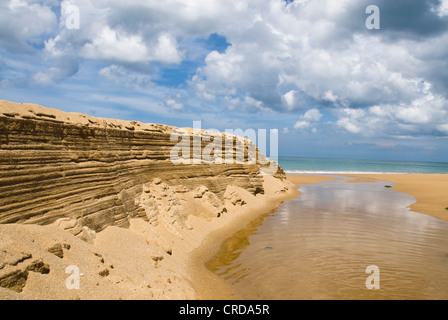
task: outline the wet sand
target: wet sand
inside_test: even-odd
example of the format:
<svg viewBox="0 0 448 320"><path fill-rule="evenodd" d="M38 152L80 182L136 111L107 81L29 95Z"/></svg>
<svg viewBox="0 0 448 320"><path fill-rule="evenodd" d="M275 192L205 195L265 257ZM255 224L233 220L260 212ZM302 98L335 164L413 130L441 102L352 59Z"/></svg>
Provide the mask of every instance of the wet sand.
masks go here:
<svg viewBox="0 0 448 320"><path fill-rule="evenodd" d="M326 181L330 181L335 179L335 177L329 176L309 175L300 175L288 174L287 177L288 180L295 184L298 188L302 185L313 184Z"/></svg>
<svg viewBox="0 0 448 320"><path fill-rule="evenodd" d="M448 174L361 174L356 175L343 175L351 177L365 179L388 181L394 184L392 190L393 190L411 195L417 200L409 208L413 211L430 215L442 220L448 221L448 191Z"/></svg>

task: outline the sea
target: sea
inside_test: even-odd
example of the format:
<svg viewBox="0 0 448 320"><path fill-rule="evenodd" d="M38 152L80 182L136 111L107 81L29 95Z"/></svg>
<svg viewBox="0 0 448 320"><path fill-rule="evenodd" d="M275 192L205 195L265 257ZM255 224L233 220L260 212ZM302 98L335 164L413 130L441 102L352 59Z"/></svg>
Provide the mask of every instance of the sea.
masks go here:
<svg viewBox="0 0 448 320"><path fill-rule="evenodd" d="M296 157L278 157L278 164L283 168L286 173L299 174L385 174L448 174L448 162L433 162L411 161L370 160L360 159L340 159L318 158Z"/></svg>

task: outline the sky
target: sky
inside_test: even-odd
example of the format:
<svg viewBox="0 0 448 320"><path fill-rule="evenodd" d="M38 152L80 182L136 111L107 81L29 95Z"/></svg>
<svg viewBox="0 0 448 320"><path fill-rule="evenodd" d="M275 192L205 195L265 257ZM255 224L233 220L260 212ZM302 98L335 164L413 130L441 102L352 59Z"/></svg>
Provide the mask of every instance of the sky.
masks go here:
<svg viewBox="0 0 448 320"><path fill-rule="evenodd" d="M279 156L290 156L400 160L448 161L448 0L172 0L1 0L0 5L0 99L16 102L34 103L69 112L80 112L94 116L172 125L182 127L193 127L193 121L202 121L202 128L223 131L227 129L279 129ZM373 17L373 12L365 10L371 5L376 5L380 12ZM366 22L378 23L379 29L368 28Z"/></svg>

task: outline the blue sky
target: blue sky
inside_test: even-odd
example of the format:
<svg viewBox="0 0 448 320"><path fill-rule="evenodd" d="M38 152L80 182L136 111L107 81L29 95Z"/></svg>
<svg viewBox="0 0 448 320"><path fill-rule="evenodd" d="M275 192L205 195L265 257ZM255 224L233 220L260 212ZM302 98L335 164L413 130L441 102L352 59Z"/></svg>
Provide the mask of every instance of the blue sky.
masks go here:
<svg viewBox="0 0 448 320"><path fill-rule="evenodd" d="M241 1L203 0L131 0L126 2L115 0L5 0L0 3L0 98L16 102L30 102L71 112L81 112L95 116L190 127L201 119L203 128L228 129L279 129L279 155L300 156L409 160L448 161L448 1L430 0L295 0L245 0ZM368 30L365 25L366 7L373 4L380 8L380 30ZM66 23L74 7L79 8L80 29L68 29Z"/></svg>

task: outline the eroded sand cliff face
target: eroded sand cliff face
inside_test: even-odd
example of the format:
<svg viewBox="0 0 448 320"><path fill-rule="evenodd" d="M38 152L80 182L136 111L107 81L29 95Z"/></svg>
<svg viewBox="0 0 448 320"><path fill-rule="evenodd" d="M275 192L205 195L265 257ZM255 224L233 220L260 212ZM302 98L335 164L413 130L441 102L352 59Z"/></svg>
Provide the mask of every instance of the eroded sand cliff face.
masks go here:
<svg viewBox="0 0 448 320"><path fill-rule="evenodd" d="M179 142L169 139L175 128L163 125L96 118L81 114L69 113L30 104L22 104L0 101L0 298L36 299L45 298L116 299L120 298L165 299L194 299L196 294L186 263L191 253L214 231L227 224L235 224L238 216L244 212L261 210L266 202L279 201L289 195L294 189L280 168L273 176L262 176L264 166L260 164L217 164L175 165L170 159L170 151ZM77 265L83 274L81 289L67 289L67 266ZM248 143L244 149L245 160L249 157Z"/></svg>

